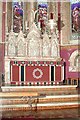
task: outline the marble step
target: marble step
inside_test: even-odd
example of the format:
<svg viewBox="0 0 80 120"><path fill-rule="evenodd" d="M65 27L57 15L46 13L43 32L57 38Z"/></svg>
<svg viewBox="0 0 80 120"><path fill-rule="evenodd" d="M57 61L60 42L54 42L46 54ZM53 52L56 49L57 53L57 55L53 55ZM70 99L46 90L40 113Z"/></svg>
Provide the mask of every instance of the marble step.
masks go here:
<svg viewBox="0 0 80 120"><path fill-rule="evenodd" d="M29 102L29 99L33 102L36 103L45 103L58 102L70 102L79 101L80 97L80 95L58 95L54 96L45 96L33 97L30 99L31 98L26 97L22 97L12 98L0 98L0 104L4 105L8 105L13 104L11 105L16 104L24 104L25 102L25 104Z"/></svg>
<svg viewBox="0 0 80 120"><path fill-rule="evenodd" d="M78 90L70 90L70 91L68 90L68 91L52 91L52 90L51 91L41 91L41 90L40 91L35 91L35 92L34 91L27 91L27 93L30 93L31 94L32 93L32 94L37 94L36 96L56 96L59 95L62 96L62 95L78 95L79 93ZM4 98L4 97L6 98L7 97L9 98L11 96L13 99L14 97L19 97L17 96L18 94L17 93L20 93L21 94L23 93L23 94L26 93L26 91L23 92L23 91L10 91L9 93L7 90L6 92L0 92L0 96L1 98ZM10 92L12 95L9 96ZM1 95L2 94L4 93L4 95ZM20 95L22 97L23 95ZM7 94L6 96L5 94ZM13 95L14 94L14 95ZM27 94L28 95L28 94ZM30 95L29 95L30 96Z"/></svg>
<svg viewBox="0 0 80 120"><path fill-rule="evenodd" d="M68 102L64 103L66 102L60 103L62 102L52 103L45 103L31 104L24 104L10 105L3 105L1 106L0 104L0 111L4 111L15 110L36 110L49 109L56 109L67 108L71 108L80 107L80 103L78 101L76 102Z"/></svg>
<svg viewBox="0 0 80 120"><path fill-rule="evenodd" d="M68 85L66 86L8 86L10 87L6 86L5 86L0 89L2 89L2 93L0 93L5 95L1 96L0 97L0 111L3 110L1 111L17 110L29 110L34 109L32 110L38 109L42 110L43 109L55 109L68 108L79 107L80 105L78 101L79 101L80 97L80 95L78 95L77 85L76 87L76 85L72 85L68 86ZM34 95L33 95L35 92L36 96ZM32 93L30 97L30 94L29 93ZM27 92L28 94L25 93Z"/></svg>
<svg viewBox="0 0 80 120"><path fill-rule="evenodd" d="M58 86L2 86L2 88L1 86L2 92L6 92L17 91L25 91L30 92L31 91L35 92L39 92L42 91L40 92L47 91L45 92L52 91L69 91L76 90L77 89L77 85L60 85Z"/></svg>
<svg viewBox="0 0 80 120"><path fill-rule="evenodd" d="M18 92L14 91L16 92L0 92L0 98L9 98L22 97L28 96L33 97L31 96L36 97L40 95L36 92Z"/></svg>

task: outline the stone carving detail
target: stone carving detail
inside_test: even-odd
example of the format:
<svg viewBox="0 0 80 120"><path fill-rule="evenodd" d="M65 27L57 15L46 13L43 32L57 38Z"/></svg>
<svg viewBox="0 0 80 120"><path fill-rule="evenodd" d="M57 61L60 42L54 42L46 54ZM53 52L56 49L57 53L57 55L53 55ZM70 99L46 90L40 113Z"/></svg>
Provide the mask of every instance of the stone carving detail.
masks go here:
<svg viewBox="0 0 80 120"><path fill-rule="evenodd" d="M16 35L15 32L14 34L12 30L10 33L8 39L8 44L5 45L8 47L4 47L9 49L7 49L8 51L8 55L11 57L32 57L32 58L36 57L36 58L40 57L45 58L43 57L52 58L58 58L60 57L59 52L59 44L55 30L56 27L54 25L54 29L52 34L51 39L49 39L48 34L45 32L42 39L41 40L40 32L35 24L36 23L33 23L26 38L24 38L24 35L22 31L20 31L20 33Z"/></svg>
<svg viewBox="0 0 80 120"><path fill-rule="evenodd" d="M15 36L13 31L11 29L10 35L9 33L8 44L8 55L11 56L15 56L16 51L15 50Z"/></svg>
<svg viewBox="0 0 80 120"><path fill-rule="evenodd" d="M48 36L47 33L44 33L43 40L43 56L48 57L50 57L50 48L51 44L50 46L50 41Z"/></svg>
<svg viewBox="0 0 80 120"><path fill-rule="evenodd" d="M22 38L18 43L17 50L17 55L20 56L25 56L25 45L23 41L22 42Z"/></svg>
<svg viewBox="0 0 80 120"><path fill-rule="evenodd" d="M28 56L31 57L39 57L40 55L41 42L40 39L41 41L40 36L38 29L35 24L34 22L27 37L28 47Z"/></svg>
<svg viewBox="0 0 80 120"><path fill-rule="evenodd" d="M37 27L35 23L34 22L30 28L27 38L28 39L31 37L33 36L30 34L34 34L34 36L40 38L40 32Z"/></svg>
<svg viewBox="0 0 80 120"><path fill-rule="evenodd" d="M26 49L25 43L25 39L21 30L20 32L17 39L18 43L17 41L17 55L20 56L25 56L25 50L26 52L25 48Z"/></svg>
<svg viewBox="0 0 80 120"><path fill-rule="evenodd" d="M15 56L16 51L15 46L15 39L16 39L13 31L11 29L10 35L9 33L8 44L8 55L11 56Z"/></svg>
<svg viewBox="0 0 80 120"><path fill-rule="evenodd" d="M31 57L36 57L40 56L40 46L38 41L37 40L36 38L34 42L34 38L33 38L29 41L28 46L28 56Z"/></svg>
<svg viewBox="0 0 80 120"><path fill-rule="evenodd" d="M56 34L53 33L52 37L51 38L51 57L60 57L59 54L59 45L58 40Z"/></svg>
<svg viewBox="0 0 80 120"><path fill-rule="evenodd" d="M8 42L12 42L15 43L15 38L16 40L15 34L11 28L11 32L9 33Z"/></svg>
<svg viewBox="0 0 80 120"><path fill-rule="evenodd" d="M16 51L15 46L13 42L10 42L8 46L8 55L11 56L15 56Z"/></svg>

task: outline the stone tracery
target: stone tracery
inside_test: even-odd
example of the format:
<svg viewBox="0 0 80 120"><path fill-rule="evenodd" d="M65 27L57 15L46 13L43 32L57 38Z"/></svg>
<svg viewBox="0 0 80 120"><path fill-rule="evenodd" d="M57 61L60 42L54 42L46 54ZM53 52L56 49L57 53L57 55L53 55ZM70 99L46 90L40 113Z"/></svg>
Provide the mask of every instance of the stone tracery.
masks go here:
<svg viewBox="0 0 80 120"><path fill-rule="evenodd" d="M25 57L26 54L26 57L47 57L49 58L60 57L59 54L59 44L56 33L55 32L55 28L57 27L54 27L53 34L51 36L51 40L49 37L47 33L45 32L43 36L43 38L41 38L40 33L40 32L37 27L35 23L33 23L26 38L24 38L24 35L22 31L20 31L20 32L16 37L16 33L15 35L14 32L11 32L9 35L8 41L10 45L9 44L10 49L10 51L14 52L14 54L15 58L17 54L18 57L21 56ZM13 56L11 52L9 55L11 54L11 56ZM11 48L10 46L11 44L12 46ZM8 52L9 54L9 49ZM14 45L16 46L13 46Z"/></svg>
<svg viewBox="0 0 80 120"><path fill-rule="evenodd" d="M25 56L25 50L26 48L25 43L25 39L21 30L20 32L17 39L17 55L20 56Z"/></svg>
<svg viewBox="0 0 80 120"><path fill-rule="evenodd" d="M9 56L15 56L16 51L15 47L16 43L15 39L16 39L13 31L11 30L10 34L9 35L8 42L7 46L8 50L7 52Z"/></svg>
<svg viewBox="0 0 80 120"><path fill-rule="evenodd" d="M10 44L9 46L12 52L14 52L14 57L17 57L18 60L18 57L22 57L21 56L25 58L25 57L28 58L30 57L33 58L35 57L37 61L37 59L38 57L43 59L43 58L47 57L48 58L58 58L60 57L59 52L59 44L58 39L56 33L56 31L57 25L54 17L54 20L53 17L49 18L51 19L47 21L46 28L47 26L49 28L47 33L47 28L45 30L44 34L42 34L42 32L39 28L34 21L34 20L33 21L30 26L28 26L28 23L26 19L27 26L28 28L29 27L29 29L25 29L27 30L23 33L24 32L20 30L20 32L19 33L15 33L12 31L13 29L13 27L10 33L9 32L8 43ZM10 41L13 41L14 45L13 47L12 45L12 49L10 46L13 43ZM9 55L12 57L13 57L12 53L8 54ZM35 14L36 9L35 12L32 8L31 12L32 10ZM46 8L42 8L43 10ZM25 24L24 27L26 26ZM8 45L7 43L6 46ZM12 38L13 40L11 40ZM8 52L9 53L9 49ZM50 14L51 16L51 13ZM33 18L32 19L35 19Z"/></svg>
<svg viewBox="0 0 80 120"><path fill-rule="evenodd" d="M47 33L44 33L43 40L43 45L42 43L43 49L43 57L50 57L50 50L51 44L48 36Z"/></svg>

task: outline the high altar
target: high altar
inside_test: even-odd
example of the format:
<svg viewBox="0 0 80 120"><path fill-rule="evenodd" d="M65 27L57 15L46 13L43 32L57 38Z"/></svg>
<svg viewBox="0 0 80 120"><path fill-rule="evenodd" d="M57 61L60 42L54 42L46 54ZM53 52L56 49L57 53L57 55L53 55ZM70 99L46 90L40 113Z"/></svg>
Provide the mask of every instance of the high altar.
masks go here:
<svg viewBox="0 0 80 120"><path fill-rule="evenodd" d="M0 8L2 12L3 13L0 13L2 17L0 21L0 25L2 26L2 30L1 31L0 36L2 36L0 44L0 48L2 52L2 56L0 56L1 60L0 77L4 74L4 78L5 84L14 84L18 85L25 84L23 85L32 84L51 84L51 82L54 84L58 84L70 78L71 79L79 79L78 74L79 70L78 65L80 57L80 53L78 51L78 40L77 36L80 31L78 25L79 25L77 21L77 23L75 23L74 18L71 24L70 2L46 2L34 1L30 2L20 1L14 2L16 1L12 1L10 2L1 2L1 6ZM72 11L74 14L74 11L72 7ZM71 25L72 23L72 27L71 29Z"/></svg>

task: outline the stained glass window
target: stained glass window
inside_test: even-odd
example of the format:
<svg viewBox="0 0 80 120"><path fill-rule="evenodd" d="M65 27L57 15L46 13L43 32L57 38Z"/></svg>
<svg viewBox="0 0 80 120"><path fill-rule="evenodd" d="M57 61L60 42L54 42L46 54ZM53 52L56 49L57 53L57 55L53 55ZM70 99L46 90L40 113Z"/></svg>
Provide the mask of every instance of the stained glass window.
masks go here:
<svg viewBox="0 0 80 120"><path fill-rule="evenodd" d="M78 34L80 31L80 1L78 0L71 0L71 14L72 26L71 25L72 29L72 35L73 39L78 39Z"/></svg>
<svg viewBox="0 0 80 120"><path fill-rule="evenodd" d="M19 0L15 1L17 0L13 0L12 4L13 12L13 31L16 33L20 32L20 30L23 30L23 2Z"/></svg>

